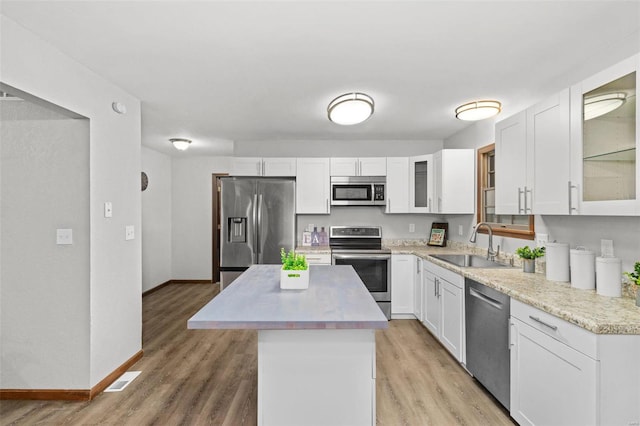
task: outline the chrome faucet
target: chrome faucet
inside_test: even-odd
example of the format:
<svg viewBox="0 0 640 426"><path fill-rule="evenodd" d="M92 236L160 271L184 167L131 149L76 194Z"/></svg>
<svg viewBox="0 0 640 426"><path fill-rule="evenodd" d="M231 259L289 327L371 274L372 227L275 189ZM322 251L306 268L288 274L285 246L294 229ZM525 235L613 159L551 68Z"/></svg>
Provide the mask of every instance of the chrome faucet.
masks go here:
<svg viewBox="0 0 640 426"><path fill-rule="evenodd" d="M486 227L488 231L488 238L489 238L488 242L487 259L494 261L495 257L499 255L500 248L499 244L497 251L494 251L493 246L493 232L491 227L488 223L484 222L479 222L474 228L471 236L469 241L475 244L476 240L477 234L478 229L482 226Z"/></svg>

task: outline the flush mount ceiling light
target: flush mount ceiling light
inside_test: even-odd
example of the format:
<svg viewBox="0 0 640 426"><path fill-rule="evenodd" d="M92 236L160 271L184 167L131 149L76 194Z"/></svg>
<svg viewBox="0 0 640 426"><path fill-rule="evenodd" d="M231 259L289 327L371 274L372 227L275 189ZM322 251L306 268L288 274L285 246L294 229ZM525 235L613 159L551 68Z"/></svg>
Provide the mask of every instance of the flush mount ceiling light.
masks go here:
<svg viewBox="0 0 640 426"><path fill-rule="evenodd" d="M344 125L354 125L365 121L374 113L374 100L369 96L362 93L353 92L339 96L330 102L327 109L329 120L337 124Z"/></svg>
<svg viewBox="0 0 640 426"><path fill-rule="evenodd" d="M584 121L589 120L606 114L620 107L626 100L626 93L610 93L584 98Z"/></svg>
<svg viewBox="0 0 640 426"><path fill-rule="evenodd" d="M168 140L172 143L175 148L181 151L188 149L192 141L188 139L182 138L172 138Z"/></svg>
<svg viewBox="0 0 640 426"><path fill-rule="evenodd" d="M494 116L501 112L501 103L494 100L482 100L468 103L460 106L455 110L456 118L467 121L475 121L485 119Z"/></svg>

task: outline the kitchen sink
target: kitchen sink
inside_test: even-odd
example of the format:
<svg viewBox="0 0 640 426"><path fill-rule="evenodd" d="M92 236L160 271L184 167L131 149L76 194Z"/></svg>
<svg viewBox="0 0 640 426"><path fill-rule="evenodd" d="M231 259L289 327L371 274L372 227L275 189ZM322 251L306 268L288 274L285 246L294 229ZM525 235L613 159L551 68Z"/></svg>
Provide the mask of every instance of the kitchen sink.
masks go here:
<svg viewBox="0 0 640 426"><path fill-rule="evenodd" d="M442 254L440 255L430 255L430 256L457 266L461 267L484 268L511 268L511 265L490 260L482 256L470 254Z"/></svg>

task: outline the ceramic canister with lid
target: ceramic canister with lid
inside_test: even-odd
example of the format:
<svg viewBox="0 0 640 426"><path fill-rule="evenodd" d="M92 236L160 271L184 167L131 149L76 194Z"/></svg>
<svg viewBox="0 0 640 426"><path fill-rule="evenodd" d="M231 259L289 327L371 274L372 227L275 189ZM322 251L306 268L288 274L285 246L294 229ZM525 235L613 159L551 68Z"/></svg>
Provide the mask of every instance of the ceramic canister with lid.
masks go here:
<svg viewBox="0 0 640 426"><path fill-rule="evenodd" d="M568 282L569 280L569 243L546 243L545 255L546 261L546 279L551 281Z"/></svg>
<svg viewBox="0 0 640 426"><path fill-rule="evenodd" d="M570 269L571 287L580 289L595 290L595 253L580 247L570 250Z"/></svg>
<svg viewBox="0 0 640 426"><path fill-rule="evenodd" d="M621 259L610 257L596 257L596 285L597 293L601 295L613 297L621 297Z"/></svg>

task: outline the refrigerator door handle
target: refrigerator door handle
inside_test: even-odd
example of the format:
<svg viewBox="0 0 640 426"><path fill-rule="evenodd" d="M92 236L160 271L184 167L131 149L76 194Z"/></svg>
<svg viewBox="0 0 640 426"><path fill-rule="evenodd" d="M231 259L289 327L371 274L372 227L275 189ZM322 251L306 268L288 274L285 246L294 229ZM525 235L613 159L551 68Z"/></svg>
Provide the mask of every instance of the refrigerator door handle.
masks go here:
<svg viewBox="0 0 640 426"><path fill-rule="evenodd" d="M258 241L257 236L257 204L258 196L255 192L253 196L252 220L252 221L254 233L253 238L254 247L253 245L253 252L255 258L256 256L256 264L257 262L257 245Z"/></svg>
<svg viewBox="0 0 640 426"><path fill-rule="evenodd" d="M257 211L257 216L256 239L257 243L256 248L257 259L258 263L262 263L261 260L261 251L260 242L261 244L262 218L263 194L258 194Z"/></svg>

